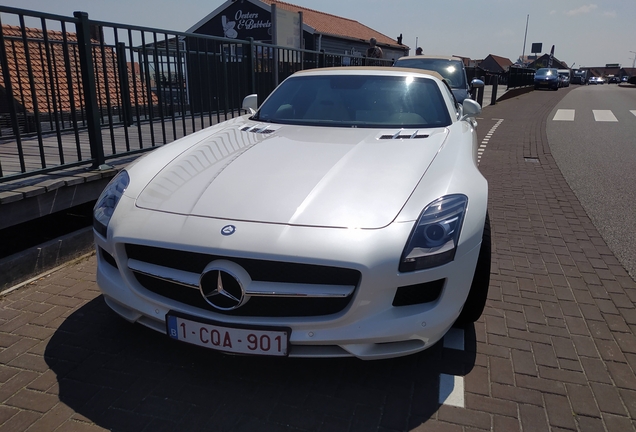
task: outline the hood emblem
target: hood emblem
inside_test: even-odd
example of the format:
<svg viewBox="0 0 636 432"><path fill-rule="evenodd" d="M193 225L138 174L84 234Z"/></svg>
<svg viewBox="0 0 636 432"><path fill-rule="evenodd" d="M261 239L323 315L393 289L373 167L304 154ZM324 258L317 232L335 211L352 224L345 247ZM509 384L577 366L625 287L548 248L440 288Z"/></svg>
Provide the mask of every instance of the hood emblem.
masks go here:
<svg viewBox="0 0 636 432"><path fill-rule="evenodd" d="M227 311L235 309L244 304L247 299L241 281L234 275L226 271L219 269L213 269L203 274L200 281L200 290L203 297L207 303L217 309Z"/></svg>
<svg viewBox="0 0 636 432"><path fill-rule="evenodd" d="M221 230L221 234L224 236L228 236L234 234L236 230L236 227L233 225L225 225Z"/></svg>

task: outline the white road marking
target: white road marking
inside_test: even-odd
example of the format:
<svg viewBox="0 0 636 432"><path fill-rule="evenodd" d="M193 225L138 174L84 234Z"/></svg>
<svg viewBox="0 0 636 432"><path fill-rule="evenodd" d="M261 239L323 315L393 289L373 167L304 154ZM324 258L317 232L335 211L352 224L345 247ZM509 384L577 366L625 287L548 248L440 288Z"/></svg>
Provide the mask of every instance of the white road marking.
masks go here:
<svg viewBox="0 0 636 432"><path fill-rule="evenodd" d="M492 120L497 120L497 124L493 125L484 138L481 142L480 144L481 144L479 148L478 149L478 163L479 163L484 150L483 150L486 146L499 125L503 122L504 119L494 119Z"/></svg>
<svg viewBox="0 0 636 432"><path fill-rule="evenodd" d="M440 374L440 386L439 403L441 404L454 406L463 408L465 407L464 394L464 377L456 376L445 374Z"/></svg>
<svg viewBox="0 0 636 432"><path fill-rule="evenodd" d="M631 113L636 116L636 110L630 110Z"/></svg>
<svg viewBox="0 0 636 432"><path fill-rule="evenodd" d="M464 350L464 330L457 328L451 328L446 334L443 339L443 347L458 350Z"/></svg>
<svg viewBox="0 0 636 432"><path fill-rule="evenodd" d="M553 119L555 121L574 121L575 114L575 110L573 109L558 109Z"/></svg>
<svg viewBox="0 0 636 432"><path fill-rule="evenodd" d="M465 406L464 397L464 378L461 376L457 376L446 374L440 374L439 399L439 404L449 405L463 408ZM465 341L465 335L464 330L459 328L451 328L446 334L443 339L443 347L445 348L464 351Z"/></svg>
<svg viewBox="0 0 636 432"><path fill-rule="evenodd" d="M611 110L592 110L594 115L595 121L602 122L618 122L617 118L614 115Z"/></svg>

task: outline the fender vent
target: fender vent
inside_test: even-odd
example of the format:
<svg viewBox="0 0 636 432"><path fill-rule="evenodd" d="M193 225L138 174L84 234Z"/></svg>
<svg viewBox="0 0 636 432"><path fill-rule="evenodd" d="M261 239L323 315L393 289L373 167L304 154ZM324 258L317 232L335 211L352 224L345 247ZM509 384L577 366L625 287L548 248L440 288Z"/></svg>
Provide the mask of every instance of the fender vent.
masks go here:
<svg viewBox="0 0 636 432"><path fill-rule="evenodd" d="M241 131L256 133L263 134L268 134L272 133L276 131L276 129L272 129L269 125L257 125L259 124L251 126L246 126L242 128L241 127Z"/></svg>
<svg viewBox="0 0 636 432"><path fill-rule="evenodd" d="M416 132L412 134L408 134L401 132L395 133L397 134L389 135L390 134L381 135L379 139L421 139L428 138L429 134L421 134L416 131Z"/></svg>

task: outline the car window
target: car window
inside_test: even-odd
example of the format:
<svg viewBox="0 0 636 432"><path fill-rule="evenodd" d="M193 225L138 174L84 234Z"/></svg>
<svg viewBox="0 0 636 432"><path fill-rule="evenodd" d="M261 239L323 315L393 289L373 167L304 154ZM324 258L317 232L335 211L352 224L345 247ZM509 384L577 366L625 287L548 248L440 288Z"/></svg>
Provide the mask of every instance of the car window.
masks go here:
<svg viewBox="0 0 636 432"><path fill-rule="evenodd" d="M466 88L466 80L464 68L462 62L458 60L439 59L427 58L411 58L407 59L398 59L393 66L398 67L432 70L437 72L448 80L452 88Z"/></svg>
<svg viewBox="0 0 636 432"><path fill-rule="evenodd" d="M283 82L264 103L253 117L254 120L266 121L276 123L324 126L387 128L420 128L449 126L451 122L446 103L438 86L433 79L396 76L351 75L294 76Z"/></svg>
<svg viewBox="0 0 636 432"><path fill-rule="evenodd" d="M445 92L452 102L455 109L456 118L459 118L461 114L461 106L457 100L457 99L451 89L449 84L446 80L443 92Z"/></svg>

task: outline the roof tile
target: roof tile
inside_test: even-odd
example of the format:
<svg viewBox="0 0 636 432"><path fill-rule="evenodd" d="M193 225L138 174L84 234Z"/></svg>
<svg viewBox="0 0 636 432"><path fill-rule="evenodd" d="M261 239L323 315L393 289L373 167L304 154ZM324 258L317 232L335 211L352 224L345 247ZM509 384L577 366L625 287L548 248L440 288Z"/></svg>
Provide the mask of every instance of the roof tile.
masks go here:
<svg viewBox="0 0 636 432"><path fill-rule="evenodd" d="M375 37L379 45L388 45L398 47L404 47L404 45L399 45L397 41L377 31L354 20L349 19L311 9L276 0L260 0L269 5L275 3L277 7L286 10L296 12L303 11L303 22L313 28L319 33L323 34L362 40L368 41L370 38Z"/></svg>
<svg viewBox="0 0 636 432"><path fill-rule="evenodd" d="M51 64L49 65L46 52L47 48L42 30L33 28L25 28L24 33L27 37L26 46L23 41L23 32L20 26L3 25L2 29L14 98L29 112L34 112L37 103L38 112L68 111L71 106L71 102L63 52L61 43L65 39L61 31L47 31L48 47ZM116 54L111 48L105 48L103 54L100 46L94 46L94 57L98 103L104 108L107 104L107 93L111 95L118 94L119 86L115 68ZM73 95L74 108L82 108L82 85L79 80L79 57L76 45L69 45L69 59L72 81L70 85ZM147 97L140 82L129 69L130 94L134 96L133 80L137 79L136 88L140 105L147 105ZM32 97L27 57L29 53L30 69L33 80L33 89L36 96L34 101ZM51 81L55 90L57 106L53 106L51 96ZM68 42L77 42L77 34L67 33L66 37ZM0 87L7 88L4 80L0 67ZM153 103L157 103L157 97L153 95ZM106 74L104 70L102 58L106 65ZM49 70L56 76L51 77Z"/></svg>

